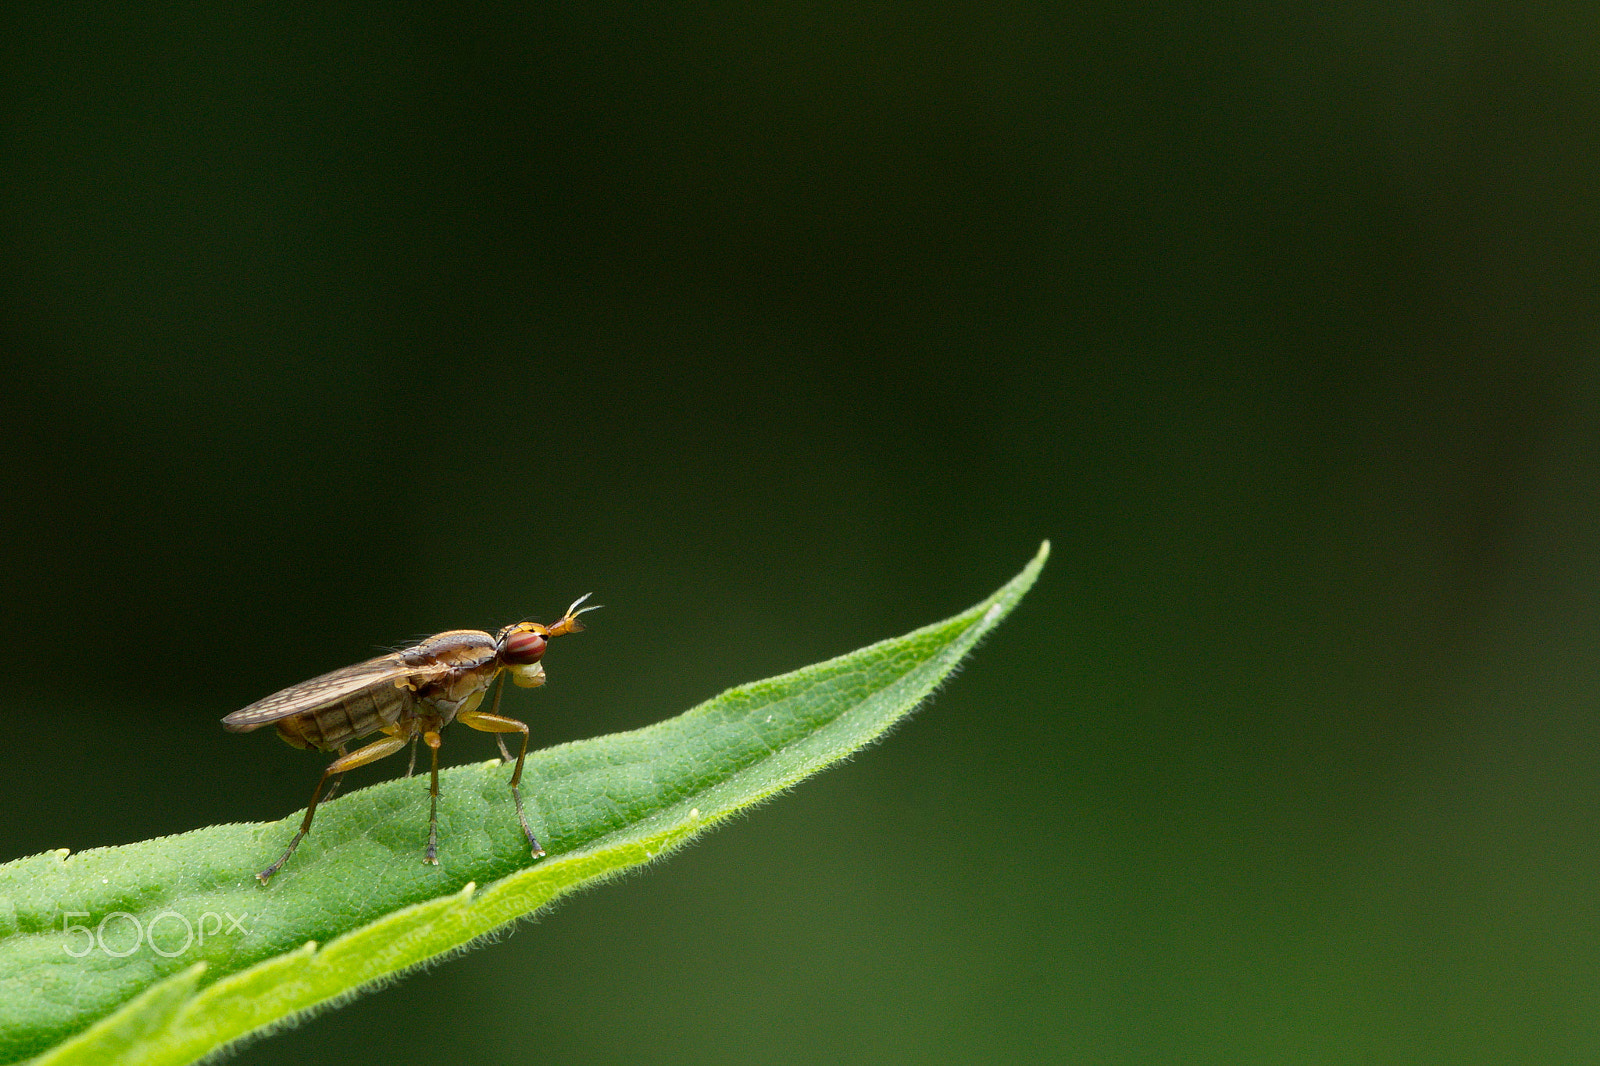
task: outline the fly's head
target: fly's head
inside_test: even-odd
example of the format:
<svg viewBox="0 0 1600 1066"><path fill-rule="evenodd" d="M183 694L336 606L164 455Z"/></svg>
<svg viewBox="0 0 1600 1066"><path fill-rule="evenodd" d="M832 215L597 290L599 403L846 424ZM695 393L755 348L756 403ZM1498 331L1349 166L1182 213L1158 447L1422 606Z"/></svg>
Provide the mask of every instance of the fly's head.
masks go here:
<svg viewBox="0 0 1600 1066"><path fill-rule="evenodd" d="M499 659L512 674L513 683L521 687L536 687L544 683L545 677L541 661L545 653L549 640L555 637L582 631L584 627L578 620L578 616L587 611L597 609L599 605L578 609L591 593L574 602L562 618L548 626L530 622L517 623L502 630L497 639L497 651Z"/></svg>

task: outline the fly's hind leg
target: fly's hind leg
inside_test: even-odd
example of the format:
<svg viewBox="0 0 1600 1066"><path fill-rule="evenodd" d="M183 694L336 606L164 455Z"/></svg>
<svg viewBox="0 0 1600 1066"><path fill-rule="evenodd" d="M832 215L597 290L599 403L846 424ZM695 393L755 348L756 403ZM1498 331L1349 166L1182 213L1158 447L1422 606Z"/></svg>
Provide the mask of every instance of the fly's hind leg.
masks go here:
<svg viewBox="0 0 1600 1066"><path fill-rule="evenodd" d="M335 799L342 784L342 775L334 777L327 793L321 800L322 803L328 803ZM341 757L347 754L345 742L336 746L336 753Z"/></svg>
<svg viewBox="0 0 1600 1066"><path fill-rule="evenodd" d="M473 710L459 713L456 720L475 730L496 734L522 733L522 743L510 784L520 825L530 846L532 858L544 857L545 852L536 839L527 821L519 788L529 740L529 728L525 723L512 718ZM501 737L497 736L497 741L501 741L501 751L509 756Z"/></svg>
<svg viewBox="0 0 1600 1066"><path fill-rule="evenodd" d="M407 739L391 736L368 745L337 759L326 768L314 791L305 816L300 828L281 857L270 866L256 875L263 886L281 869L308 833L324 788L332 777L336 781L345 772L378 760L396 752L405 745Z"/></svg>

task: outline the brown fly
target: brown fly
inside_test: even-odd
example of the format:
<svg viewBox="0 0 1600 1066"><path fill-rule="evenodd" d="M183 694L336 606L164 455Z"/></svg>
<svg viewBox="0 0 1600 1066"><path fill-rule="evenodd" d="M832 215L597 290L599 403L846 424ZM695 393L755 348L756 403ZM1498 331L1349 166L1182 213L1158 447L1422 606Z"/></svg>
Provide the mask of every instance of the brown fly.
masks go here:
<svg viewBox="0 0 1600 1066"><path fill-rule="evenodd" d="M577 617L597 606L581 608L588 595L574 602L560 620L548 626L526 621L510 625L495 635L472 629L439 633L414 646L335 671L288 688L226 716L221 722L231 732L248 732L273 723L282 739L298 748L339 753L316 785L300 828L280 858L256 876L264 886L280 870L309 831L325 786L331 781L330 800L345 772L394 754L410 743L413 749L407 777L415 770L417 740L430 747L432 762L430 829L424 863L437 865L440 731L454 720L495 736L505 763L511 758L502 735L521 732L522 743L510 781L519 823L535 858L545 855L527 822L519 789L530 733L526 723L498 714L505 672L521 687L538 687L546 681L541 661L550 638L584 630ZM385 737L347 754L346 744L376 732ZM499 678L491 711L477 710L488 688Z"/></svg>

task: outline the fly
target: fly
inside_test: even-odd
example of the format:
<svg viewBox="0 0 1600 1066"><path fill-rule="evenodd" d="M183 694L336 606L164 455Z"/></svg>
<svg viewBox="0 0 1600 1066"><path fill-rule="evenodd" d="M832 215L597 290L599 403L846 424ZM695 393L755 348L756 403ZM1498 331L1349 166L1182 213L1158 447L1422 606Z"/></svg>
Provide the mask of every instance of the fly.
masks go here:
<svg viewBox="0 0 1600 1066"><path fill-rule="evenodd" d="M512 761L503 735L520 732L523 742L509 783L520 825L535 858L545 855L527 822L519 789L530 732L525 722L498 714L505 673L520 687L538 687L546 682L542 661L549 639L585 629L577 617L599 606L582 607L586 594L550 627L524 621L502 628L497 635L475 630L454 630L437 634L411 647L347 667L290 687L222 718L226 730L243 733L274 723L281 738L297 748L339 753L317 783L301 826L280 859L256 875L263 887L285 864L308 832L325 785L331 800L344 773L386 757L411 744L410 776L415 769L417 741L429 746L432 760L430 827L424 863L437 865L440 730L454 721L495 735L504 762ZM384 738L347 753L348 743L377 732ZM490 712L478 709L489 686L499 680Z"/></svg>

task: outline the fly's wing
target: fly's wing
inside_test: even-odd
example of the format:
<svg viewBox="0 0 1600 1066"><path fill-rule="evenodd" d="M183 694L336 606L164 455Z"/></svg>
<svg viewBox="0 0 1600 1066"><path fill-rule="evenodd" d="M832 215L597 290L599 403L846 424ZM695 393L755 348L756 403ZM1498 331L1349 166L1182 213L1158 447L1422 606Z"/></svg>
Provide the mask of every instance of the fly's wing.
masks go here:
<svg viewBox="0 0 1600 1066"><path fill-rule="evenodd" d="M364 691L398 687L415 688L430 681L438 671L437 667L407 665L397 652L343 668L287 688L226 716L221 723L231 732L247 732L288 717L329 707Z"/></svg>

